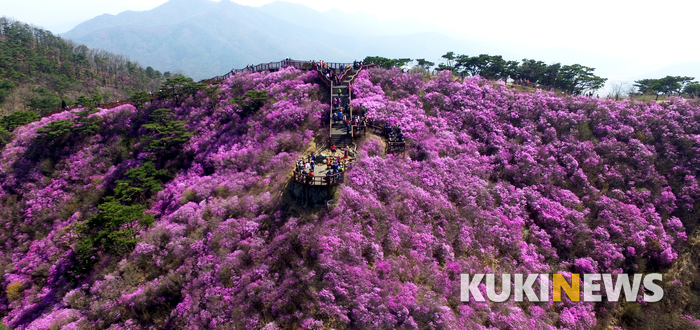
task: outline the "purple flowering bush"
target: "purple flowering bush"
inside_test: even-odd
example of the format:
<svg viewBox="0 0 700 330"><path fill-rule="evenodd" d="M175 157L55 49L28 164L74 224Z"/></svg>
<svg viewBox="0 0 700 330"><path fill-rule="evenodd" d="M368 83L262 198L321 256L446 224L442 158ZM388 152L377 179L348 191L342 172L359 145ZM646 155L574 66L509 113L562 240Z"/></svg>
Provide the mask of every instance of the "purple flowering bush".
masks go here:
<svg viewBox="0 0 700 330"><path fill-rule="evenodd" d="M329 105L321 102L323 90L315 83L316 75L289 68L272 73L243 73L220 84L217 94L200 92L176 105L171 101L154 101L147 110L126 105L88 115L101 118L98 131L52 148L52 157L38 157L31 152L51 122L79 120L76 112L64 112L15 129L0 158L0 221L5 229L0 233L3 295L0 304L4 324L18 329L154 329L158 328L215 329L389 329L524 328L579 329L623 325L672 311L674 324L689 326L698 323L696 305L687 302L655 307L627 303L523 302L485 303L460 301L460 273L583 273L663 272L673 291L687 295L692 286L681 261L693 263L691 232L697 226L700 192L697 176L700 169L700 105L674 97L662 104L573 97L561 98L549 93L515 94L501 83L474 78L457 83L445 72L431 80L394 70L373 69L361 72L352 85L353 105L378 120L401 124L408 143L407 156L384 154L383 141L371 136L359 142L360 157L349 172L331 208L302 209L287 197L293 162L327 134ZM74 272L82 227L100 210L97 206L131 170L152 159L169 173L160 190L148 199L146 212L154 217L153 225L139 227L135 246L124 255L97 252L94 266L87 275ZM149 149L139 138L152 133L141 124L145 112L168 107L192 134L174 155ZM267 99L258 111L245 115L240 98L250 91L266 91Z"/></svg>

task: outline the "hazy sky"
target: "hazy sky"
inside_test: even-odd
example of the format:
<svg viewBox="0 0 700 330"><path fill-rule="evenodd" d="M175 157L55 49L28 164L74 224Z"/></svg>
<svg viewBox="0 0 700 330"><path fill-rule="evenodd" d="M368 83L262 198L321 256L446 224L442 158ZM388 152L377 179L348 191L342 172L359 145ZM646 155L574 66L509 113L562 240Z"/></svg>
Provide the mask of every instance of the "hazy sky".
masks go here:
<svg viewBox="0 0 700 330"><path fill-rule="evenodd" d="M696 40L697 22L696 18L700 2L673 0L658 1L604 0L571 1L561 0L482 0L478 1L442 0L418 1L411 0L399 1L356 0L348 1L308 0L288 0L322 11L335 7L347 12L363 11L377 16L382 19L401 18L415 19L444 26L452 36L458 35L466 39L488 40L495 44L529 46L535 49L550 47L573 49L618 58L633 64L637 71L648 71L679 62L700 61L700 44ZM57 33L65 32L78 23L104 13L116 14L126 10L149 10L167 1L159 0L0 0L0 14L43 27ZM235 0L240 4L258 6L273 1L267 0Z"/></svg>

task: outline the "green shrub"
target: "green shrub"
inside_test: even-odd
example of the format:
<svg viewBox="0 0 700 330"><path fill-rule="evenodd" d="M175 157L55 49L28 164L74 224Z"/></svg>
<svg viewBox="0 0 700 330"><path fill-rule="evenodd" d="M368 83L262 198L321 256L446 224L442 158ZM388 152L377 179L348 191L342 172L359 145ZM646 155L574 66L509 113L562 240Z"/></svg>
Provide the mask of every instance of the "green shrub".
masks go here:
<svg viewBox="0 0 700 330"><path fill-rule="evenodd" d="M30 111L18 111L8 115L0 118L0 128L3 128L8 131L11 132L16 128L38 120L40 119L38 115L34 112Z"/></svg>

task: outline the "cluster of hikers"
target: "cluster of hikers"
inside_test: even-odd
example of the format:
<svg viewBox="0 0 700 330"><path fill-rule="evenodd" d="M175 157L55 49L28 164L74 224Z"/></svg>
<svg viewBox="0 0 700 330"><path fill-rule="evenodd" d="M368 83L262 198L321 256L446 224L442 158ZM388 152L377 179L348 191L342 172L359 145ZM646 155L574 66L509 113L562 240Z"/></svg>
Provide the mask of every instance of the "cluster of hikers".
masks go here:
<svg viewBox="0 0 700 330"><path fill-rule="evenodd" d="M387 138L390 142L405 142L404 135L403 135L401 126L398 123L394 126L392 126L387 123L384 127L384 131Z"/></svg>
<svg viewBox="0 0 700 330"><path fill-rule="evenodd" d="M339 97L333 97L332 101L333 107L337 107L344 108L345 111L350 111L350 107L349 100L346 100L345 104L343 104L343 99L342 99Z"/></svg>
<svg viewBox="0 0 700 330"><path fill-rule="evenodd" d="M340 108L332 113L333 124L340 122L345 126L347 134L351 134L351 132L357 132L364 130L368 127L374 126L375 122L374 118L366 115L366 109L363 107L359 114L350 116L350 105L345 109L341 106ZM385 123L383 133L389 142L405 142L405 138L400 123L391 126L389 123ZM334 99L334 106L336 104Z"/></svg>
<svg viewBox="0 0 700 330"><path fill-rule="evenodd" d="M320 71L323 74L336 85L341 85L343 73L352 67L353 69L358 70L361 66L363 62L354 61L352 66L348 64L338 68L339 73L334 69L328 66L328 64L323 61L318 61L313 60L311 63L313 68Z"/></svg>
<svg viewBox="0 0 700 330"><path fill-rule="evenodd" d="M364 110L358 115L349 115L350 112L348 107L347 111L343 111L342 108L332 114L332 119L334 124L341 122L345 125L346 130L347 134L351 134L352 130L357 131L359 127L363 129L374 124L374 120L371 116L366 116Z"/></svg>
<svg viewBox="0 0 700 330"><path fill-rule="evenodd" d="M316 60L312 61L312 67L318 70L323 74L330 80L334 82L334 84L339 85L341 82L342 77L336 73L335 69L332 68L328 66L328 64L323 61L316 62Z"/></svg>
<svg viewBox="0 0 700 330"><path fill-rule="evenodd" d="M348 162L352 160L349 146L339 148L331 144L330 149L331 153L327 156L312 154L295 162L295 181L311 185L330 185L340 182L343 172L347 170ZM369 128L382 123L375 123L375 119L367 115L367 111L363 106L361 110L351 107L348 96L348 91L338 87L337 91L333 88L332 99L332 119L334 126L341 122L345 128L347 134L359 133L361 136ZM364 64L360 61L355 61L351 64L347 64L337 68L333 68L323 61L311 61L312 69L316 69L325 75L330 80L339 86L342 82L342 74L350 69L359 70ZM400 123L394 126L386 124L383 133L389 142L405 142ZM378 131L381 126L375 127ZM315 176L320 177L315 180ZM318 180L322 180L320 184Z"/></svg>
<svg viewBox="0 0 700 330"><path fill-rule="evenodd" d="M364 64L363 61L354 61L353 64L353 69L355 70L359 70L362 65Z"/></svg>
<svg viewBox="0 0 700 330"><path fill-rule="evenodd" d="M318 157L314 154L309 155L305 159L301 159L296 162L295 174L298 179L308 184L312 184L316 170L317 161L326 166L326 173L324 179L327 185L339 181L342 174L347 168L350 155L350 150L347 145L343 150L343 156L335 156L338 151L335 145L331 145L331 150L332 156L322 156Z"/></svg>

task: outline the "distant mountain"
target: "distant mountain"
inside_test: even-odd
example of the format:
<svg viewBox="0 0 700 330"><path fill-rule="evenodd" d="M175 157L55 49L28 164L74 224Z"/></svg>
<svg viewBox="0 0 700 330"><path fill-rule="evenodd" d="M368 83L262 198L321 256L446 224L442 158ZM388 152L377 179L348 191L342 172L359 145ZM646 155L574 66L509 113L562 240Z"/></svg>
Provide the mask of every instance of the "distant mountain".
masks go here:
<svg viewBox="0 0 700 330"><path fill-rule="evenodd" d="M426 58L430 60L436 60L447 51L472 54L489 52L493 53L499 49L482 42L463 41L435 32L429 33L419 32L438 28L405 21L381 21L374 16L361 13L348 14L338 10L330 10L322 13L302 5L281 2L277 2L260 7L238 5L228 0L217 2L205 0L172 0L152 10L139 12L128 11L115 15L102 15L80 24L62 36L87 45L123 54L162 71L179 71L196 79L212 77L246 65L280 60L285 58L304 59L323 59L329 61L350 61L370 56Z"/></svg>

